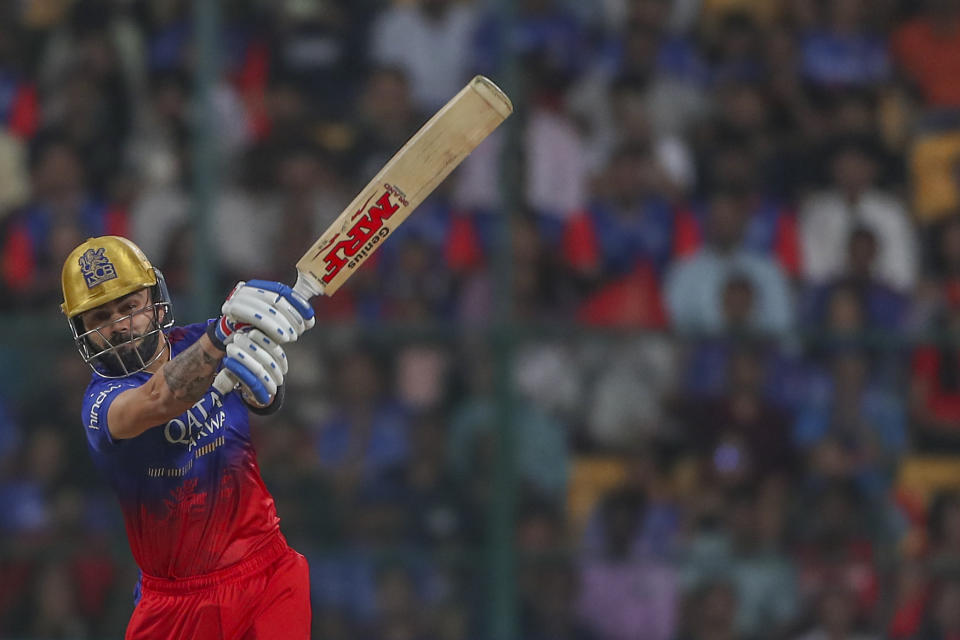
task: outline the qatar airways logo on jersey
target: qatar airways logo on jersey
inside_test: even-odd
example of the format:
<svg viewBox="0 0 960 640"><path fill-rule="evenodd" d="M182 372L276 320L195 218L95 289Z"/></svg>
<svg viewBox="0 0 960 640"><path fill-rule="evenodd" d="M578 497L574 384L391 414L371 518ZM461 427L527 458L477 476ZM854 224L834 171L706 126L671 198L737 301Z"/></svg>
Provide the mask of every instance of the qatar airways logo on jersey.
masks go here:
<svg viewBox="0 0 960 640"><path fill-rule="evenodd" d="M352 225L346 232L336 234L317 251L317 256L323 254L324 273L320 279L328 285L344 267L352 269L371 253L378 243L389 235L391 229L383 224L403 205L409 204L405 194L399 189L389 184L384 184L384 193L368 208L373 196L362 205L351 219ZM391 197L395 197L397 202L392 202Z"/></svg>
<svg viewBox="0 0 960 640"><path fill-rule="evenodd" d="M217 393L212 392L211 394L202 398L185 413L185 420L179 418L171 420L164 425L164 436L168 443L187 445L188 450L193 450L197 445L199 441L224 427L226 418L221 399Z"/></svg>

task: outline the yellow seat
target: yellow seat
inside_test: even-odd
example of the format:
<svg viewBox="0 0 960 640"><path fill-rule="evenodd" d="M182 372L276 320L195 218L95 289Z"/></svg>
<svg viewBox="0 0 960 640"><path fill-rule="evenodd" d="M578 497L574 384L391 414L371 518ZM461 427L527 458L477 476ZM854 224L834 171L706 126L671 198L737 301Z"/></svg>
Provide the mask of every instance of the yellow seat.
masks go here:
<svg viewBox="0 0 960 640"><path fill-rule="evenodd" d="M897 477L897 488L911 496L920 499L925 505L935 492L945 489L960 488L960 456L910 456L901 462Z"/></svg>
<svg viewBox="0 0 960 640"><path fill-rule="evenodd" d="M600 457L591 456L574 459L568 490L567 512L572 531L579 534L599 498L605 493L623 484L627 477L626 462L621 458L609 456Z"/></svg>
<svg viewBox="0 0 960 640"><path fill-rule="evenodd" d="M913 208L918 221L924 224L931 223L957 210L960 205L960 191L957 178L960 168L960 131L924 135L916 139L909 153L909 170L912 188Z"/></svg>

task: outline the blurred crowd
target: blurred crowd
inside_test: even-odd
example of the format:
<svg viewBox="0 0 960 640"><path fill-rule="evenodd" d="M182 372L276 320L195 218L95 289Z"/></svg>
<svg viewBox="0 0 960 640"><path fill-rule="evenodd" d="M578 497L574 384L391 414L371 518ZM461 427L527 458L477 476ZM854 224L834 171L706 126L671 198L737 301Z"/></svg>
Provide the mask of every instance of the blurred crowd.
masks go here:
<svg viewBox="0 0 960 640"><path fill-rule="evenodd" d="M209 90L213 117L205 121L194 83L199 49L193 3L186 0L22 0L0 3L0 316L7 321L56 317L63 257L88 236L117 233L137 241L165 275L177 308L191 299L194 253L206 245L213 253L218 291L251 277L292 280L294 262L413 131L477 72L510 83L517 114L469 158L336 296L316 302L321 326L293 349L287 408L255 429L260 463L291 543L310 558L316 637L331 640L477 640L490 637L492 593L514 600L522 640L942 640L960 633L960 0L239 0L219 4L217 77ZM0 637L89 638L117 636L129 616L135 579L117 506L88 461L78 411L89 372L69 344L63 331L41 340L5 336L0 391ZM501 486L510 492L518 564L511 584L490 583L488 547ZM211 136L215 161L208 243L195 238L198 126ZM497 359L503 308L515 329L510 366ZM495 483L502 452L514 456L515 482Z"/></svg>

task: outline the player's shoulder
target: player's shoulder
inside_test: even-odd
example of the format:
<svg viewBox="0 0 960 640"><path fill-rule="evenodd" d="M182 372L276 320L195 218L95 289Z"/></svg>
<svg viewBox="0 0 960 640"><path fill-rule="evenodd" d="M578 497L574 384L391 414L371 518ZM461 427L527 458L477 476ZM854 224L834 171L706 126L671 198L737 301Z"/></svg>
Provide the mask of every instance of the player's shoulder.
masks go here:
<svg viewBox="0 0 960 640"><path fill-rule="evenodd" d="M166 334L168 339L175 349L180 350L197 341L204 333L207 326L213 320L209 320L204 322L172 327Z"/></svg>
<svg viewBox="0 0 960 640"><path fill-rule="evenodd" d="M105 393L112 393L116 391L137 387L143 384L143 381L135 379L135 376L130 376L119 378L108 378L97 374L93 374L85 392L85 399L88 400L95 398L99 395Z"/></svg>
<svg viewBox="0 0 960 640"><path fill-rule="evenodd" d="M135 379L135 375L122 378L107 378L94 373L84 393L81 409L82 421L91 428L97 427L99 423L103 421L101 414L105 415L104 409L109 407L115 397L126 390L138 387L143 384L142 380Z"/></svg>

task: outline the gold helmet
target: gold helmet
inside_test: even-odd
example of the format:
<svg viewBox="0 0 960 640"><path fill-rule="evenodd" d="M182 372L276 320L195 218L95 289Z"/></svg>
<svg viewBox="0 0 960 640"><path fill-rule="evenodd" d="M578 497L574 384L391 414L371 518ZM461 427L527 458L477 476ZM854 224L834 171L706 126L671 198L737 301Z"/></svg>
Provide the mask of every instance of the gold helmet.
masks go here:
<svg viewBox="0 0 960 640"><path fill-rule="evenodd" d="M61 277L64 301L61 307L66 316L71 319L84 312L138 290L157 285L157 278L153 267L141 249L128 239L116 236L104 236L97 238L92 238L81 244L70 253L64 264Z"/></svg>
<svg viewBox="0 0 960 640"><path fill-rule="evenodd" d="M67 317L77 346L83 358L98 373L107 377L120 377L142 370L159 357L161 352L154 353L161 331L173 325L173 317L171 303L162 274L149 261L141 249L130 240L115 235L88 239L69 254L63 266L61 279L64 301L60 307ZM80 317L85 312L134 292L150 287L151 299L148 307L137 312L153 311L153 328L144 335L131 338L130 342L137 342L137 360L132 362L126 357L122 358L117 348L124 345L113 345L100 334L101 340L106 346L97 348L90 339L91 334L98 333L100 328L86 330ZM128 316L117 321L128 320Z"/></svg>

